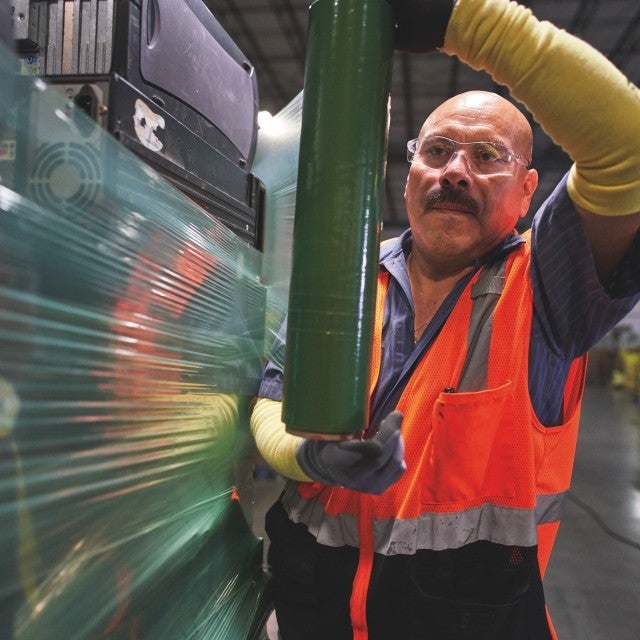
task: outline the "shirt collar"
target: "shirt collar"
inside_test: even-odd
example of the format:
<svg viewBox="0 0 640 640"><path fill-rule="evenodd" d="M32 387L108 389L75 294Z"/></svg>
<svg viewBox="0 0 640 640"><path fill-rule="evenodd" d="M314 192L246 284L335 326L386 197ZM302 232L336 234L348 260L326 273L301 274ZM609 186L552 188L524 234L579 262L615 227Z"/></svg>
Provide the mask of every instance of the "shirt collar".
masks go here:
<svg viewBox="0 0 640 640"><path fill-rule="evenodd" d="M412 246L412 237L411 230L407 229L398 237L383 242L380 251L380 255L379 264L392 273L398 266L399 260L404 265ZM501 243L484 256L476 261L476 266L479 266L492 263L510 252L521 244L525 242L525 238L513 230Z"/></svg>

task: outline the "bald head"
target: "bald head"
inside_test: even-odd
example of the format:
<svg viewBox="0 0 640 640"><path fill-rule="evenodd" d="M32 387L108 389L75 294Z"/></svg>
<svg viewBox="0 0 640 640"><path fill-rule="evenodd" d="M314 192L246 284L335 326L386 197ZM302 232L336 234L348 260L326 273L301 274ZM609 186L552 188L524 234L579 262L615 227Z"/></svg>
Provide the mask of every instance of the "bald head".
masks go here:
<svg viewBox="0 0 640 640"><path fill-rule="evenodd" d="M529 160L531 159L533 134L530 124L522 112L509 101L494 93L483 91L469 91L450 98L435 109L427 118L420 132L420 137L433 133L446 134L443 128L456 127L465 132L469 140L481 140L500 141L518 154ZM454 139L464 142L459 133Z"/></svg>

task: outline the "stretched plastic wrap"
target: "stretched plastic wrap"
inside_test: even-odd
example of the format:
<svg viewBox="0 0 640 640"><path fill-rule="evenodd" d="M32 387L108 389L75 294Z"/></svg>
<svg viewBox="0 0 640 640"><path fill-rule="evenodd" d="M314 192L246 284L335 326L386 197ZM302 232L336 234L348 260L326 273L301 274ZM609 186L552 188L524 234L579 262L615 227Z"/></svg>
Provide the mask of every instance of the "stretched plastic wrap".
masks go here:
<svg viewBox="0 0 640 640"><path fill-rule="evenodd" d="M246 406L259 382L264 335L265 290L260 283L261 255L189 201L39 79L13 76L14 56L0 50L0 476L0 638L17 640L190 639L238 640L255 637L265 610L267 592L260 541L251 532L239 501L243 499L243 462L250 459Z"/></svg>
<svg viewBox="0 0 640 640"><path fill-rule="evenodd" d="M368 391L377 259L382 208L384 169L388 129L388 111L393 49L393 15L387 0L317 0L311 5L304 91L292 269L288 315L283 417L289 431L324 438L341 438L353 435L368 426Z"/></svg>
<svg viewBox="0 0 640 640"><path fill-rule="evenodd" d="M264 182L266 194L264 238L263 284L267 287L267 310L265 330L265 355L280 366L284 367L284 353L273 349L274 339L283 321L288 305L289 287L291 275L292 244L296 197L303 96L301 92L283 109L259 129L253 172Z"/></svg>

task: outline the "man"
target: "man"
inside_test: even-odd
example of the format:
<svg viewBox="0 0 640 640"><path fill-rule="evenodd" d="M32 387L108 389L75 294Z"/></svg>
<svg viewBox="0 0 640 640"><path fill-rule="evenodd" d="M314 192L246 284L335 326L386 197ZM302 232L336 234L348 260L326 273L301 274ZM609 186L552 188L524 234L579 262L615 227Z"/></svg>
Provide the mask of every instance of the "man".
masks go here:
<svg viewBox="0 0 640 640"><path fill-rule="evenodd" d="M372 354L371 419L363 440L344 443L310 441L287 434L280 420L281 371L268 364L252 418L252 432L265 459L291 481L267 516L278 619L283 640L326 639L542 640L556 637L545 606L542 582L571 476L588 349L635 305L640 297L640 92L595 50L550 24L538 22L527 9L507 0L458 0L454 4L439 48L504 83L575 161L571 170L537 214L531 231L523 236L513 232L518 219L526 213L538 181L536 170L530 168L532 135L526 119L512 104L492 93L471 92L449 99L427 118L417 138L408 144L410 165L405 194L410 230L381 248L376 324ZM442 14L444 2L423 3Z"/></svg>

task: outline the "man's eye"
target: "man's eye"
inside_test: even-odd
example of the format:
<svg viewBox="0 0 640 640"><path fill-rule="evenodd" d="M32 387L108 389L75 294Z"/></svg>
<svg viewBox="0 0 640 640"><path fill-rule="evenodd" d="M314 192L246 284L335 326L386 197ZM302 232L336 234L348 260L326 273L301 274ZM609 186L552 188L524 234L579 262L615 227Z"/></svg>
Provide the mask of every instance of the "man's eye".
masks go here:
<svg viewBox="0 0 640 640"><path fill-rule="evenodd" d="M443 145L430 145L426 150L426 154L434 156L443 156L450 155L451 149Z"/></svg>
<svg viewBox="0 0 640 640"><path fill-rule="evenodd" d="M492 145L487 144L476 147L474 150L474 156L479 162L486 163L491 163L496 162L504 160L503 159L502 155L498 149Z"/></svg>

